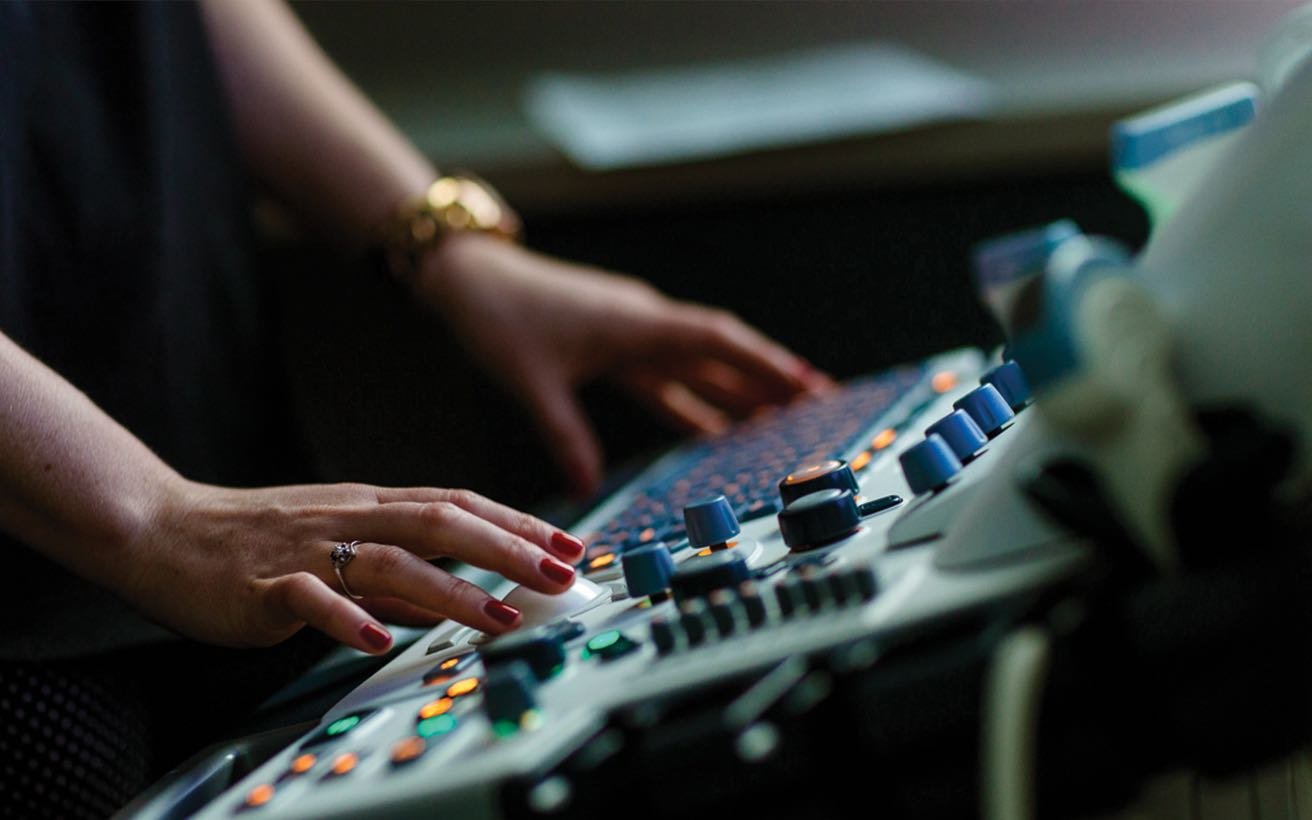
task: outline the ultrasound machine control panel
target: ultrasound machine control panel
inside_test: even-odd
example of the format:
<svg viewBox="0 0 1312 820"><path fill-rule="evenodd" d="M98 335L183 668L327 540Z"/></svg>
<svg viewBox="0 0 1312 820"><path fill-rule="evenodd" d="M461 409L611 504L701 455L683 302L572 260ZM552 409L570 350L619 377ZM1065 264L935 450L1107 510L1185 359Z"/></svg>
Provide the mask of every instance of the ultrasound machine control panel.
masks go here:
<svg viewBox="0 0 1312 820"><path fill-rule="evenodd" d="M1037 519L1022 531L1013 528L1005 554L978 553L958 514L989 481L1028 421L1029 392L1018 366L964 349L851 382L838 390L760 415L719 436L689 444L662 457L576 525L588 546L576 585L561 597L508 588L497 591L524 611L525 627L497 639L455 623L440 624L335 706L311 733L270 759L208 806L200 816L323 817L375 813L385 817L435 810L445 816L502 817L498 788L510 778L532 779L604 728L610 715L656 696L696 688L847 641L913 625L1058 581L1081 564L1081 551L1060 530ZM560 782L547 778L527 798L539 811L564 810L570 795Z"/></svg>

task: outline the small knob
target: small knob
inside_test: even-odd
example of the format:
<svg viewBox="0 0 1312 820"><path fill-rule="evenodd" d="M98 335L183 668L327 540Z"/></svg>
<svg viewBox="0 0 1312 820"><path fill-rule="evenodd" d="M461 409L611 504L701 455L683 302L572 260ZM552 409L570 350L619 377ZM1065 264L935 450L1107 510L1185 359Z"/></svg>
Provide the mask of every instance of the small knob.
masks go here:
<svg viewBox="0 0 1312 820"><path fill-rule="evenodd" d="M963 410L969 415L989 438L993 438L1009 424L1015 415L1010 406L995 387L991 384L979 386L953 403L954 409Z"/></svg>
<svg viewBox="0 0 1312 820"><path fill-rule="evenodd" d="M971 460L987 444L988 438L971 417L964 410L955 410L925 430L925 436L940 435L959 460L964 464Z"/></svg>
<svg viewBox="0 0 1312 820"><path fill-rule="evenodd" d="M622 563L625 580L630 597L636 598L645 596L664 597L670 587L670 580L675 571L675 563L669 549L662 545L656 544L646 546L624 553L622 557Z"/></svg>
<svg viewBox="0 0 1312 820"><path fill-rule="evenodd" d="M899 456L899 461L908 485L915 494L919 494L941 489L962 469L961 463L941 436L934 434L910 447Z"/></svg>
<svg viewBox="0 0 1312 820"><path fill-rule="evenodd" d="M525 713L534 710L537 705L536 699L537 679L528 663L522 660L514 660L489 670L483 689L484 695L484 708L488 718L498 733L512 732L520 727Z"/></svg>
<svg viewBox="0 0 1312 820"><path fill-rule="evenodd" d="M735 586L748 578L750 573L745 559L735 550L695 556L680 564L671 581L673 595L678 602L709 594L712 590Z"/></svg>
<svg viewBox="0 0 1312 820"><path fill-rule="evenodd" d="M684 506L684 519L690 546L696 549L721 546L742 530L729 502L723 494L699 500Z"/></svg>
<svg viewBox="0 0 1312 820"><path fill-rule="evenodd" d="M829 460L804 467L788 475L778 483L778 490L784 506L803 496L824 489L847 489L855 493L859 492L859 486L851 469L844 460Z"/></svg>
<svg viewBox="0 0 1312 820"><path fill-rule="evenodd" d="M1018 412L1028 404L1031 396L1030 388L1023 372L1018 363L1014 361L1007 361L989 370L982 375L979 380L981 385L989 384L993 385L1007 402L1014 412Z"/></svg>
<svg viewBox="0 0 1312 820"><path fill-rule="evenodd" d="M860 527L861 517L852 490L826 489L806 495L790 503L778 516L779 527L785 543L796 552L821 546L850 534Z"/></svg>
<svg viewBox="0 0 1312 820"><path fill-rule="evenodd" d="M539 681L547 680L562 668L566 657L563 641L558 630L546 626L529 629L522 629L499 637L479 649L489 673L495 668L519 661L525 662Z"/></svg>

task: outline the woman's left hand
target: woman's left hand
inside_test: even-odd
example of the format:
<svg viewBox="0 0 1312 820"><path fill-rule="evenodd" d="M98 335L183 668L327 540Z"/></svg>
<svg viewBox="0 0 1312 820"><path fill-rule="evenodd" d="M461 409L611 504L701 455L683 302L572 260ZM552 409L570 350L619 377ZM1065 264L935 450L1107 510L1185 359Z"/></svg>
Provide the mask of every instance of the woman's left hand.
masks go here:
<svg viewBox="0 0 1312 820"><path fill-rule="evenodd" d="M450 237L426 258L416 287L420 297L441 312L468 348L531 409L550 448L579 493L594 490L601 477L602 457L598 440L575 394L579 386L598 377L609 377L665 418L693 433L711 433L763 405L784 403L803 393L821 391L833 385L827 376L728 312L671 299L639 280L560 261L485 235L459 234Z"/></svg>

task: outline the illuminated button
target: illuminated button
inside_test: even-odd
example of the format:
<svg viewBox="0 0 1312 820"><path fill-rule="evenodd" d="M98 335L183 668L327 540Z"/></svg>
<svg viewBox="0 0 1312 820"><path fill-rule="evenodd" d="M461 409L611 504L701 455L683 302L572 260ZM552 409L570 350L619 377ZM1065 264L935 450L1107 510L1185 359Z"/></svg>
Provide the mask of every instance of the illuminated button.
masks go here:
<svg viewBox="0 0 1312 820"><path fill-rule="evenodd" d="M316 754L304 753L295 758L290 765L289 770L289 774L296 775L304 774L314 767L317 760Z"/></svg>
<svg viewBox="0 0 1312 820"><path fill-rule="evenodd" d="M305 742L303 746L310 746L335 741L349 734L376 713L376 710L367 710L346 715L331 722Z"/></svg>
<svg viewBox="0 0 1312 820"><path fill-rule="evenodd" d="M630 639L618 630L608 630L593 637L585 644L584 658L595 656L607 661L621 657L637 649L639 645Z"/></svg>
<svg viewBox="0 0 1312 820"><path fill-rule="evenodd" d="M932 375L931 382L931 386L934 391L941 394L953 389L958 383L958 377L956 373L952 371L941 371Z"/></svg>
<svg viewBox="0 0 1312 820"><path fill-rule="evenodd" d="M427 744L423 737L413 736L398 741L393 747L391 755L391 761L393 765L403 765L411 762L422 756L426 750Z"/></svg>
<svg viewBox="0 0 1312 820"><path fill-rule="evenodd" d="M450 710L455 703L450 697L445 697L427 703L422 706L418 712L418 716L420 720L429 718L444 714Z"/></svg>
<svg viewBox="0 0 1312 820"><path fill-rule="evenodd" d="M477 653L469 652L464 654L443 660L430 669L423 677L423 683L428 686L445 684L450 682L457 674L476 659Z"/></svg>
<svg viewBox="0 0 1312 820"><path fill-rule="evenodd" d="M475 692L479 687L480 683L478 678L474 677L470 677L456 682L447 687L446 694L448 698L455 698Z"/></svg>
<svg viewBox="0 0 1312 820"><path fill-rule="evenodd" d="M354 770L359 762L359 756L355 753L347 752L339 755L334 759L329 770L329 776L338 777L345 776Z"/></svg>
<svg viewBox="0 0 1312 820"><path fill-rule="evenodd" d="M893 428L885 428L875 435L871 442L871 446L874 451L879 451L884 449L891 445L897 438L897 431Z"/></svg>
<svg viewBox="0 0 1312 820"><path fill-rule="evenodd" d="M444 735L449 733L457 727L457 721L455 717L449 714L443 714L419 722L416 728L417 735L422 738L430 738Z"/></svg>
<svg viewBox="0 0 1312 820"><path fill-rule="evenodd" d="M850 469L854 472L859 472L867 467L873 459L873 457L870 451L863 451L852 460L849 465Z"/></svg>
<svg viewBox="0 0 1312 820"><path fill-rule="evenodd" d="M607 567L614 563L616 559L616 554L612 552L608 552L597 556L588 562L588 571L596 571Z"/></svg>
<svg viewBox="0 0 1312 820"><path fill-rule="evenodd" d="M328 736L333 737L342 735L348 732L357 726L361 720L358 715L352 715L342 718L330 724L325 731Z"/></svg>
<svg viewBox="0 0 1312 820"><path fill-rule="evenodd" d="M273 797L275 793L275 789L273 785L269 784L261 784L254 787L248 794L245 801L246 808L258 808L263 806L269 802Z"/></svg>

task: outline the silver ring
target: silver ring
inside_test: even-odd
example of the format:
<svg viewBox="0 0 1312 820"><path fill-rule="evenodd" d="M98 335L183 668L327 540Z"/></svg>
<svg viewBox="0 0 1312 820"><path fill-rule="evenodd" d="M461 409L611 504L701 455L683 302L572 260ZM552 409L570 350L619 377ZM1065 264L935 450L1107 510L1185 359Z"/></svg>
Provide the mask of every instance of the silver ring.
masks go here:
<svg viewBox="0 0 1312 820"><path fill-rule="evenodd" d="M357 595L352 592L345 581L342 570L356 557L358 541L338 543L333 549L330 556L334 570L339 580L344 594L353 599L360 599L364 596Z"/></svg>

